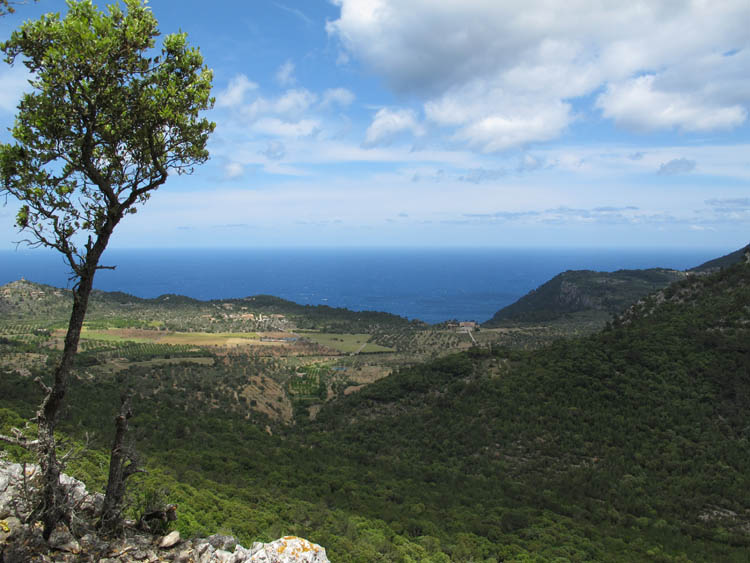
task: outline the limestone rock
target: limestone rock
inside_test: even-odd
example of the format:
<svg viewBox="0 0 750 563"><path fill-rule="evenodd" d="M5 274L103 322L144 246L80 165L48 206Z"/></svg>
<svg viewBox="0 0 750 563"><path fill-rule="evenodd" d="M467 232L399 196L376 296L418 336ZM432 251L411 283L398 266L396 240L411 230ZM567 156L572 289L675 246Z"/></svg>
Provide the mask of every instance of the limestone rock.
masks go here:
<svg viewBox="0 0 750 563"><path fill-rule="evenodd" d="M52 532L49 538L48 543L50 547L59 551L65 551L70 553L77 554L81 552L81 548L80 545L68 528L63 524L59 524Z"/></svg>
<svg viewBox="0 0 750 563"><path fill-rule="evenodd" d="M37 465L23 465L4 461L0 461L0 519L12 516L18 516L24 519L30 512L31 508L28 504L24 491L24 482L30 487L34 487L38 481L39 478Z"/></svg>
<svg viewBox="0 0 750 563"><path fill-rule="evenodd" d="M217 549L229 551L233 550L237 543L236 539L232 536L225 535L219 534L215 534L206 538L210 544Z"/></svg>
<svg viewBox="0 0 750 563"><path fill-rule="evenodd" d="M329 563L326 553L324 548L305 539L294 536L287 536L273 542L265 544L254 544L249 557L245 561L257 563Z"/></svg>
<svg viewBox="0 0 750 563"><path fill-rule="evenodd" d="M10 516L0 521L0 542L3 542L9 537L22 528L22 522L18 518Z"/></svg>
<svg viewBox="0 0 750 563"><path fill-rule="evenodd" d="M218 549L213 554L210 560L213 563L232 563L235 561L235 557L233 553L224 550Z"/></svg>
<svg viewBox="0 0 750 563"><path fill-rule="evenodd" d="M163 549L167 549L172 547L179 543L181 540L179 531L173 531L167 535L162 538L158 546Z"/></svg>

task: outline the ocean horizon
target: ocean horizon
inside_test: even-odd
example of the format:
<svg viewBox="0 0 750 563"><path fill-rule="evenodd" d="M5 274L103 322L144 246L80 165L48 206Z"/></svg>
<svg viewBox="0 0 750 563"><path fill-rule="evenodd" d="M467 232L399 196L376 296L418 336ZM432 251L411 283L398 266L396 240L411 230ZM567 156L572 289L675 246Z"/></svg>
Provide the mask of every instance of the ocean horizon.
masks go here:
<svg viewBox="0 0 750 563"><path fill-rule="evenodd" d="M662 267L682 270L690 268L736 249L662 249L517 248L316 248L204 249L109 249L103 258L102 265L116 266L116 270L101 270L96 274L95 288L106 291L120 291L146 299L165 294L179 294L202 300L238 298L261 294L273 295L304 305L326 305L351 309L383 311L434 324L453 319L485 322L496 312L563 271L582 269L609 271L624 269ZM22 278L35 282L60 287L70 287L69 273L60 255L46 250L25 248L0 252L0 286Z"/></svg>

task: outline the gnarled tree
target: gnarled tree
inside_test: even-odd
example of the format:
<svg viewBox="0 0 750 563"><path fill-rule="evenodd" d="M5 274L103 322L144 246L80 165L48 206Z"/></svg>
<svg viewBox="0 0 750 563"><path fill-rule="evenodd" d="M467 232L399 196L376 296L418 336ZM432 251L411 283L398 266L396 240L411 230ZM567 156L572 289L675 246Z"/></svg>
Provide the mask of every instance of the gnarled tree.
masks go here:
<svg viewBox="0 0 750 563"><path fill-rule="evenodd" d="M10 194L21 202L16 225L30 237L25 242L58 250L73 273L73 307L59 365L37 413L38 439L34 441L44 478L43 497L38 513L43 522L45 538L66 515L59 481L60 465L56 453L54 433L67 388L95 274L115 227L167 180L169 173L189 173L208 158L207 140L215 125L200 115L214 104L210 95L212 75L197 48L189 47L184 33L165 36L160 54L155 51L155 38L159 36L156 19L140 0L124 0L125 8L114 5L102 13L88 0L69 1L67 15L47 14L37 21L27 22L0 46L10 65L18 58L31 71L33 91L22 96L12 133L16 143L0 145L0 193Z"/></svg>

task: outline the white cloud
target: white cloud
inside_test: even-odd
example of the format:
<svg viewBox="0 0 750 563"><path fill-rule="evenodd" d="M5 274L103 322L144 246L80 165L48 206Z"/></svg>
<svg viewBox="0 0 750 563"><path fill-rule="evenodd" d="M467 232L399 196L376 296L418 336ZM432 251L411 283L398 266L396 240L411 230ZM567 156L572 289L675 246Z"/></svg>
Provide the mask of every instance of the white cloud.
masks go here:
<svg viewBox="0 0 750 563"><path fill-rule="evenodd" d="M273 114L289 118L298 118L308 111L317 100L317 96L305 88L288 90L280 96L274 99L270 99L259 96L249 103L241 107L240 110L244 117L249 120L253 120L268 114Z"/></svg>
<svg viewBox="0 0 750 563"><path fill-rule="evenodd" d="M23 93L33 90L28 82L32 75L21 65L18 65L13 67L7 68L0 72L0 84L2 84L2 88L0 88L0 110L15 113L19 102Z"/></svg>
<svg viewBox="0 0 750 563"><path fill-rule="evenodd" d="M602 109L605 116L614 119L617 123L636 130L651 130L677 128L688 131L705 131L733 128L743 123L747 117L747 110L740 105L721 106L695 94L678 92L659 91L655 86L656 77L652 75L645 75L617 84L610 84L605 93L598 98L597 105Z"/></svg>
<svg viewBox="0 0 750 563"><path fill-rule="evenodd" d="M278 70L275 76L277 82L282 86L291 86L296 83L296 79L294 75L295 67L294 63L290 60L288 60L282 64Z"/></svg>
<svg viewBox="0 0 750 563"><path fill-rule="evenodd" d="M304 113L314 104L317 99L316 95L308 90L304 89L294 89L286 92L272 104L272 110L276 113L283 115L299 115Z"/></svg>
<svg viewBox="0 0 750 563"><path fill-rule="evenodd" d="M320 125L319 121L312 119L304 119L294 122L286 121L273 117L264 117L255 122L252 127L255 132L271 136L286 137L301 137L310 136L319 129Z"/></svg>
<svg viewBox="0 0 750 563"><path fill-rule="evenodd" d="M364 146L371 147L380 144L388 144L399 134L405 132L410 132L415 135L421 135L425 132L423 128L419 123L415 113L411 110L407 109L397 109L381 108L376 114L366 132L365 137Z"/></svg>
<svg viewBox="0 0 750 563"><path fill-rule="evenodd" d="M495 152L526 144L531 142L548 140L556 138L569 123L570 105L559 101L554 104L541 104L536 107L517 108L513 111L491 114L484 117L474 119L456 132L455 138L464 141L483 152Z"/></svg>
<svg viewBox="0 0 750 563"><path fill-rule="evenodd" d="M236 179L244 174L244 168L243 164L236 162L228 162L224 167L224 171L226 179Z"/></svg>
<svg viewBox="0 0 750 563"><path fill-rule="evenodd" d="M244 101L244 97L247 92L257 89L258 85L250 80L243 74L238 74L231 79L227 88L221 91L216 97L216 107L235 107L239 105Z"/></svg>
<svg viewBox="0 0 750 563"><path fill-rule="evenodd" d="M576 117L570 101L605 90L597 101L605 116L624 126L645 130L676 128L687 132L733 128L745 122L750 104L750 40L747 33L750 5L746 0L728 0L718 3L654 0L647 2L550 2L543 0L440 0L334 0L341 9L340 17L326 25L329 35L338 39L343 52L359 59L384 78L395 91L415 96L424 104L425 116L439 126L454 130L454 137L481 151L494 151L558 137ZM544 122L534 119L534 115L544 116Z"/></svg>
<svg viewBox="0 0 750 563"><path fill-rule="evenodd" d="M328 89L324 91L321 103L321 107L329 107L334 105L338 105L344 107L351 105L355 98L354 93L345 88L335 88L333 89Z"/></svg>

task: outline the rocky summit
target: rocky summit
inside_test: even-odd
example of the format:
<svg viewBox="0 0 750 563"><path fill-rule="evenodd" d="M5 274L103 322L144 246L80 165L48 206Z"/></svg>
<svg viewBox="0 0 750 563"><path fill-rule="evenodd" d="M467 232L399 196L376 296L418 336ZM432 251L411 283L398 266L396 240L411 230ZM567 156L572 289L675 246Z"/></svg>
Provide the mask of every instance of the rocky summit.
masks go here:
<svg viewBox="0 0 750 563"><path fill-rule="evenodd" d="M89 493L83 483L66 475L61 476L72 511L70 527L62 523L52 534L47 542L43 539L40 525L28 522L34 496L40 479L38 466L13 463L0 460L0 563L64 563L85 561L107 563L153 562L168 561L187 563L328 563L325 548L299 537L287 536L270 543L255 542L249 549L239 545L232 536L216 534L207 538L183 539L177 530L163 536L155 536L138 531L134 526L126 526L121 538L103 538L96 534L94 524L103 499L100 493Z"/></svg>

